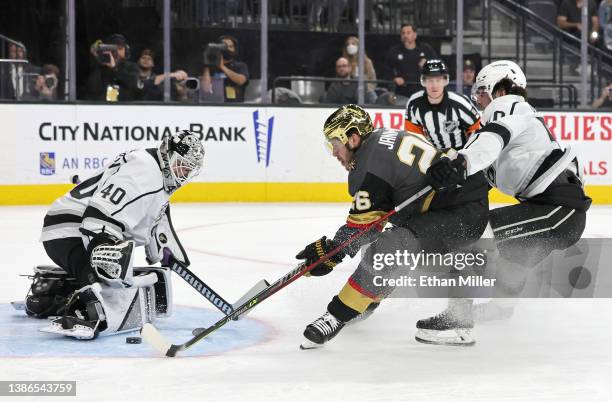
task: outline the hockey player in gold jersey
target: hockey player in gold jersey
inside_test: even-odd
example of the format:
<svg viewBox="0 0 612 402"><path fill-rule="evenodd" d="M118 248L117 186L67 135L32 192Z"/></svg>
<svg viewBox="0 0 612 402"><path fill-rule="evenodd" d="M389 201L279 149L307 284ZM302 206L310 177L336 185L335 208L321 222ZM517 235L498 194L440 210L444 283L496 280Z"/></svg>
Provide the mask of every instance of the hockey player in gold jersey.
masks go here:
<svg viewBox="0 0 612 402"><path fill-rule="evenodd" d="M418 251L426 250L445 252L470 244L479 239L487 223L488 202L486 181L476 175L458 189L447 192L442 196L434 192L430 192L392 217L389 222L391 227L383 231L372 231L373 235L352 243L340 253L310 271L311 276L327 275L347 255L354 257L363 245L370 243L358 267L341 291L329 303L326 313L305 328L304 335L307 339L302 349L320 346L335 336L346 323L365 311L370 304L380 301L393 291L393 286L377 286L373 280L374 275L391 276L398 267L393 265L374 271L372 263L376 253L393 253L398 250ZM355 105L345 105L329 116L324 125L324 134L334 156L349 172L348 183L353 202L345 224L340 227L332 240L324 236L307 246L295 257L311 264L357 232L366 228L397 205L426 187L425 173L430 165L444 155L422 137L402 131L381 128L374 130L370 117L366 111Z"/></svg>

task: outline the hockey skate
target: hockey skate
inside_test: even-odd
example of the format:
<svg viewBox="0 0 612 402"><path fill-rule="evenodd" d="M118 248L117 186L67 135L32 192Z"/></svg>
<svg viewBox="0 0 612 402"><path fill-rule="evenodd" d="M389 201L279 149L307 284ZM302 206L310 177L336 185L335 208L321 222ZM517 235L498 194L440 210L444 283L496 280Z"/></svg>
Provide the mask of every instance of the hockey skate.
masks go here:
<svg viewBox="0 0 612 402"><path fill-rule="evenodd" d="M335 337L345 325L345 323L337 319L327 311L325 314L307 326L303 334L306 338L300 346L302 350L318 348L323 346L323 344Z"/></svg>
<svg viewBox="0 0 612 402"><path fill-rule="evenodd" d="M475 342L470 333L474 326L474 320L472 314L472 300L460 299L450 299L448 308L436 316L418 321L416 325L418 330L415 338L418 342L431 344L459 346L473 346Z"/></svg>

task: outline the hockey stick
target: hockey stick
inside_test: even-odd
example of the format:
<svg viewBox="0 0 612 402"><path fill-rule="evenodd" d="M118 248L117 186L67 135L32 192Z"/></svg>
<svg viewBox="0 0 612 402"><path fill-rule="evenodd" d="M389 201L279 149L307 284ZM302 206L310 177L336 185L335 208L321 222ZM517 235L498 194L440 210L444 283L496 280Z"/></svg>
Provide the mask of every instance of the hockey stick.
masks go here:
<svg viewBox="0 0 612 402"><path fill-rule="evenodd" d="M368 232L378 224L386 220L425 194L433 189L428 185L417 193L409 198L356 234L345 241L316 261L307 266L303 262L271 285L267 287L234 309L232 313L227 315L216 322L184 343L180 344L171 344L152 324L146 323L141 330L141 334L144 340L164 355L170 357L174 357L177 353L187 349L217 330L232 320L237 319L263 301L276 293L318 265L328 260L354 241Z"/></svg>
<svg viewBox="0 0 612 402"><path fill-rule="evenodd" d="M189 270L186 265L176 259L168 249L164 249L164 254L167 259L168 267L177 274L193 288L222 312L226 315L231 314L234 310L233 306L224 299L216 292Z"/></svg>

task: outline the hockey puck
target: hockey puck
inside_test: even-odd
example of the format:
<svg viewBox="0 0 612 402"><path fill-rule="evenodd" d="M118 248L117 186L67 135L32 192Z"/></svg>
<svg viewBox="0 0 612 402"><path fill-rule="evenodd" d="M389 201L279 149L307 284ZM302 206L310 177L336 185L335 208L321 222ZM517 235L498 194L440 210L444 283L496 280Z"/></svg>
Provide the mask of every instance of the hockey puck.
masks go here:
<svg viewBox="0 0 612 402"><path fill-rule="evenodd" d="M142 338L140 337L126 337L126 343L131 344L138 344L142 343Z"/></svg>

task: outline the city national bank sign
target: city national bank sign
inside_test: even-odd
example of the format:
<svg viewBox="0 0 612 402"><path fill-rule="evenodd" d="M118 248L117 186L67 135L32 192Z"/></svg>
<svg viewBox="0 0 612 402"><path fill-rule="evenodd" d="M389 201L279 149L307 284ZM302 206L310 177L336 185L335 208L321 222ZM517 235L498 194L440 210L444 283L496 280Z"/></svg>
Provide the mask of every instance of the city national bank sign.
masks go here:
<svg viewBox="0 0 612 402"><path fill-rule="evenodd" d="M248 130L246 126L207 126L201 123L191 122L181 126L137 125L110 125L97 122L84 122L78 125L58 124L47 121L41 123L38 127L38 138L43 141L45 150L40 153L40 174L47 176L55 174L60 170L73 171L85 171L96 170L103 167L119 153L129 149L152 147L157 147L164 137L187 129L196 134L205 144L216 143L238 143L247 141ZM66 147L68 143L78 144L78 147Z"/></svg>

